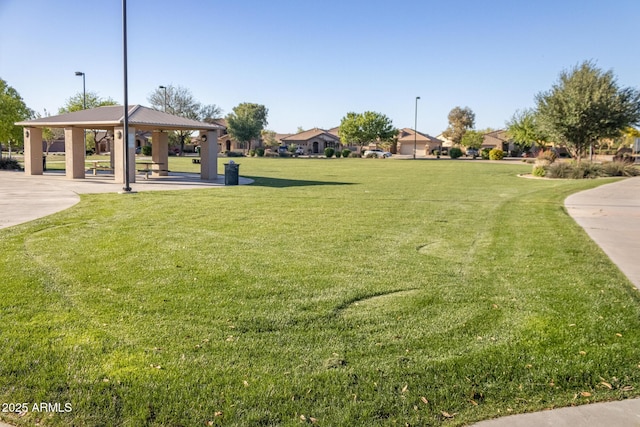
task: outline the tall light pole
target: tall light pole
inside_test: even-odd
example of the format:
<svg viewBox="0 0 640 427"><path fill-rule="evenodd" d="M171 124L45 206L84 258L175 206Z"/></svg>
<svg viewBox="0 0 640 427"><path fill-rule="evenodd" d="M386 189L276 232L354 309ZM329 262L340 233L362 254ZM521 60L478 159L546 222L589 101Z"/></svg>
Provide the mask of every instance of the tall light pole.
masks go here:
<svg viewBox="0 0 640 427"><path fill-rule="evenodd" d="M415 102L415 113L414 132L414 144L413 157L414 161L416 159L417 139L417 109L418 101L420 98L420 96L417 96Z"/></svg>
<svg viewBox="0 0 640 427"><path fill-rule="evenodd" d="M123 63L124 85L124 152L125 174L125 185L123 188L124 193L131 193L129 173L129 131L128 108L128 84L127 61L127 35L126 0L122 0L123 31Z"/></svg>
<svg viewBox="0 0 640 427"><path fill-rule="evenodd" d="M85 74L84 72L76 71L75 74L77 76L82 76L83 82L83 110L87 109L86 108L86 87ZM85 154L86 156L86 147L87 149L86 140L86 129L84 129L83 132Z"/></svg>
<svg viewBox="0 0 640 427"><path fill-rule="evenodd" d="M164 91L164 110L163 110L166 114L167 100L167 90L166 86L161 86L163 85L159 86L159 89L163 89Z"/></svg>

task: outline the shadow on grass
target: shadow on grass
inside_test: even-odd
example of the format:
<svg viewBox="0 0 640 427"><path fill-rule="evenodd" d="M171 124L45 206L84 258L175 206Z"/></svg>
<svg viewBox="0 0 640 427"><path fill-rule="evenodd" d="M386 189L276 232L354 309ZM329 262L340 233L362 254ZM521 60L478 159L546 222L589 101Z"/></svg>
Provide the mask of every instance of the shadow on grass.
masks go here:
<svg viewBox="0 0 640 427"><path fill-rule="evenodd" d="M254 180L253 186L260 186L278 188L308 186L344 185L355 185L355 183L332 181L319 181L287 179L253 176L242 176Z"/></svg>

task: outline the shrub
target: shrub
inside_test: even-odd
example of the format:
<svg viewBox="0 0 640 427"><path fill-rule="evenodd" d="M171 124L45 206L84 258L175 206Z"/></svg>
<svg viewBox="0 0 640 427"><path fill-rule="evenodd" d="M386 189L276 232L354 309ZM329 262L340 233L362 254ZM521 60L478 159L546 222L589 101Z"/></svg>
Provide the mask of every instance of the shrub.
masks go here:
<svg viewBox="0 0 640 427"><path fill-rule="evenodd" d="M546 170L543 166L539 165L533 167L533 171L532 172L533 176L540 177L544 177L546 174Z"/></svg>
<svg viewBox="0 0 640 427"><path fill-rule="evenodd" d="M490 153L491 149L487 148L483 148L480 153L482 159L485 160L489 160L490 158Z"/></svg>
<svg viewBox="0 0 640 427"><path fill-rule="evenodd" d="M0 169L3 170L16 170L20 169L20 166L17 160L12 158L0 158Z"/></svg>
<svg viewBox="0 0 640 427"><path fill-rule="evenodd" d="M599 164L588 162L581 162L574 165L572 169L572 173L571 177L575 179L592 178L596 178L601 176L601 168Z"/></svg>
<svg viewBox="0 0 640 427"><path fill-rule="evenodd" d="M461 149L456 147L454 147L449 150L449 155L452 159L456 159L462 156L462 154L463 154Z"/></svg>
<svg viewBox="0 0 640 427"><path fill-rule="evenodd" d="M334 155L335 151L333 148L329 147L328 147L324 149L324 153L327 158L331 158Z"/></svg>
<svg viewBox="0 0 640 427"><path fill-rule="evenodd" d="M362 155L356 152L351 152L351 154L349 156L353 158L360 158L361 156Z"/></svg>
<svg viewBox="0 0 640 427"><path fill-rule="evenodd" d="M351 156L352 152L351 150L347 149L343 149L342 152L342 157L346 158Z"/></svg>
<svg viewBox="0 0 640 427"><path fill-rule="evenodd" d="M500 149L496 148L492 149L491 149L489 153L489 159L492 160L502 160L504 157L504 151Z"/></svg>
<svg viewBox="0 0 640 427"><path fill-rule="evenodd" d="M251 149L250 151L249 149L249 155L250 157L254 157L256 155L256 151L255 149Z"/></svg>
<svg viewBox="0 0 640 427"><path fill-rule="evenodd" d="M547 151L542 151L538 153L537 158L540 161L546 162L550 164L554 163L557 158L557 155L554 151L550 150L545 150Z"/></svg>
<svg viewBox="0 0 640 427"><path fill-rule="evenodd" d="M244 153L232 151L227 151L229 152L226 152L227 157L245 157Z"/></svg>
<svg viewBox="0 0 640 427"><path fill-rule="evenodd" d="M340 150L336 150L335 153L334 152L336 158L340 158L342 156L342 152Z"/></svg>
<svg viewBox="0 0 640 427"><path fill-rule="evenodd" d="M141 147L141 153L146 156L150 156L152 153L152 146L148 145L145 145Z"/></svg>
<svg viewBox="0 0 640 427"><path fill-rule="evenodd" d="M563 162L559 162L551 164L547 168L547 177L552 178L567 178L571 177L573 173L573 169L570 163Z"/></svg>
<svg viewBox="0 0 640 427"><path fill-rule="evenodd" d="M614 161L601 164L601 176L638 176L640 173L640 169L631 164L624 160L614 160Z"/></svg>
<svg viewBox="0 0 640 427"><path fill-rule="evenodd" d="M259 147L254 151L256 151L256 155L259 157L264 157L265 153L265 149L263 147Z"/></svg>

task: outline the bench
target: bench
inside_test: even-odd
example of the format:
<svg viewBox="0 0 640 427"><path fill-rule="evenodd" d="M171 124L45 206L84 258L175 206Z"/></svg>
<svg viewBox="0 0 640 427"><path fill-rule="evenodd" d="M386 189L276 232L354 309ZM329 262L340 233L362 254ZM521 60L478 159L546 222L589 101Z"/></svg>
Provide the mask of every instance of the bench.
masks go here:
<svg viewBox="0 0 640 427"><path fill-rule="evenodd" d="M93 172L94 177L95 176L97 175L97 171L106 171L113 172L113 168L109 167L111 166L107 166L91 165L93 166L89 166L88 170Z"/></svg>
<svg viewBox="0 0 640 427"><path fill-rule="evenodd" d="M145 179L148 179L150 174L154 172L169 172L169 170L163 169L153 169L148 168L144 169L138 169L138 172L143 173Z"/></svg>

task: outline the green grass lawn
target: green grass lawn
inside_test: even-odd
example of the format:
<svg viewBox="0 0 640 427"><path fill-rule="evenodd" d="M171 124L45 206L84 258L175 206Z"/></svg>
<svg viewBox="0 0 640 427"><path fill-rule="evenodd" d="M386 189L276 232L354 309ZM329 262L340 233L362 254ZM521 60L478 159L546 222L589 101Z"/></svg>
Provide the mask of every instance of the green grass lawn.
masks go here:
<svg viewBox="0 0 640 427"><path fill-rule="evenodd" d="M39 425L292 426L310 423L322 426L459 425L498 416L590 402L634 397L640 395L640 302L638 292L567 214L562 201L573 192L599 185L598 181L562 181L519 179L516 174L530 171L531 165L451 161L417 161L358 159L241 159L240 174L255 179L254 185L177 192L83 195L80 204L56 215L0 231L1 310L0 335L0 402L57 402L73 406L68 413L0 414L4 419L19 425ZM191 169L190 159L171 158L170 170Z"/></svg>

